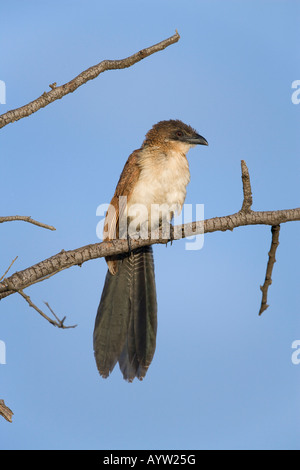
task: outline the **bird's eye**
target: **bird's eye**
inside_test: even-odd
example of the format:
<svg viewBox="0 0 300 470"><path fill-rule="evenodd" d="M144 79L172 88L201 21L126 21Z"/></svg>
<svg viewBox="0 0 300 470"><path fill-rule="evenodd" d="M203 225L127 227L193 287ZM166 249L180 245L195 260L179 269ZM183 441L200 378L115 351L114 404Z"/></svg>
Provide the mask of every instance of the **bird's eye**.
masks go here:
<svg viewBox="0 0 300 470"><path fill-rule="evenodd" d="M181 131L177 131L176 133L177 137L182 137L183 136L183 132Z"/></svg>

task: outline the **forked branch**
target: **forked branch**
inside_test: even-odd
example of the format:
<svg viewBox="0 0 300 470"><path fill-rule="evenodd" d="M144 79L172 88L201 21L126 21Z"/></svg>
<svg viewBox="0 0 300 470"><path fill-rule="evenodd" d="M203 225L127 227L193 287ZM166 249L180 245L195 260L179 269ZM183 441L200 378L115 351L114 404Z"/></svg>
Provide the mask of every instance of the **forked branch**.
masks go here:
<svg viewBox="0 0 300 470"><path fill-rule="evenodd" d="M108 256L120 254L128 251L128 243L126 239L115 240L88 245L73 250L67 251L63 250L59 253L28 268L14 274L0 282L0 300L16 292L24 289L38 282L40 282L56 274L61 271L76 265L80 266L84 263L90 260ZM261 212L250 210L249 186L247 178L243 178L244 200L242 208L239 212L227 216L211 218L201 222L194 222L174 227L175 239L179 239L204 233L232 230L238 227L252 225L265 225L274 226L288 222L296 221L300 221L300 208L274 211L265 211ZM161 238L155 239L140 239L131 241L131 249L135 249L143 246L157 244L165 244L171 239ZM245 161L242 165L242 173L247 174Z"/></svg>
<svg viewBox="0 0 300 470"><path fill-rule="evenodd" d="M24 298L30 307L31 307L35 310L45 319L52 325L62 329L67 329L74 328L78 325L67 326L64 324L66 317L66 316L61 320L60 320L51 308L47 302L44 302L52 314L55 318L55 320L52 319L47 315L31 301L30 297L21 290L16 291Z"/></svg>

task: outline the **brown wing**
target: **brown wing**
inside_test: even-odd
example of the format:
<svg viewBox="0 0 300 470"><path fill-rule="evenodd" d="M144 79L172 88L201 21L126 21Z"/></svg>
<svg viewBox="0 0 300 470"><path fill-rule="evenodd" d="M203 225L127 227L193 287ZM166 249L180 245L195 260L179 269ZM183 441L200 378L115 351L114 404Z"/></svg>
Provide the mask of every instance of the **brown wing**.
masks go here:
<svg viewBox="0 0 300 470"><path fill-rule="evenodd" d="M111 201L109 210L107 212L104 225L104 229L103 240L106 241L114 239L119 237L119 222L127 205L120 203L120 196L126 196L129 201L133 189L140 175L140 169L138 165L138 160L139 150L135 150L129 157L123 169L113 197ZM116 274L119 256L115 255L105 258L107 262L109 271L113 274Z"/></svg>

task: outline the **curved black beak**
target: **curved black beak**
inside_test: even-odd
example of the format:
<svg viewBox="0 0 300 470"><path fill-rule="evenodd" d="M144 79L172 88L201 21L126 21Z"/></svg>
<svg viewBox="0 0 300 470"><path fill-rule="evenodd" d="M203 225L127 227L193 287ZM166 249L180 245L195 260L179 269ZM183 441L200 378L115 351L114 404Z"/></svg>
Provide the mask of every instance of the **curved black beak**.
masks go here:
<svg viewBox="0 0 300 470"><path fill-rule="evenodd" d="M194 145L204 145L208 146L208 143L206 139L202 136L198 134L194 134L193 136L187 137L185 138L186 142L187 142Z"/></svg>

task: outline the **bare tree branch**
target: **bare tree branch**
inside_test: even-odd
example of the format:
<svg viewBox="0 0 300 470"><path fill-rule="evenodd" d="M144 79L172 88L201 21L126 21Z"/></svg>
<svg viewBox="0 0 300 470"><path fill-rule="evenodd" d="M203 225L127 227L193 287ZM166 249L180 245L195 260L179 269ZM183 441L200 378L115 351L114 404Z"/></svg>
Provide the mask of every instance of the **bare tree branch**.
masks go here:
<svg viewBox="0 0 300 470"><path fill-rule="evenodd" d="M0 416L4 417L7 421L11 423L12 421L12 417L13 413L11 409L6 406L4 400L0 399Z"/></svg>
<svg viewBox="0 0 300 470"><path fill-rule="evenodd" d="M179 41L180 37L177 31L174 35L156 44L142 50L124 59L118 60L104 60L98 64L89 68L67 83L60 86L56 86L56 82L50 85L51 91L45 92L38 98L24 106L7 112L0 116L0 128L2 128L8 124L28 116L36 112L42 108L57 100L62 98L66 95L73 92L82 85L95 78L104 71L128 68L145 58Z"/></svg>
<svg viewBox="0 0 300 470"><path fill-rule="evenodd" d="M56 230L55 227L39 222L33 219L29 216L21 216L18 215L14 216L10 216L0 217L0 223L16 221L22 221L27 222L32 224L49 230L54 231Z"/></svg>
<svg viewBox="0 0 300 470"><path fill-rule="evenodd" d="M72 266L81 265L85 262L90 260L108 256L114 254L120 254L128 251L128 244L127 240L113 240L111 241L87 245L70 251L63 251L24 270L16 273L0 282L0 300L12 294L16 291L24 289L38 282L42 281L59 272ZM204 221L204 233L232 230L237 227L251 225L276 225L283 223L300 220L300 208L278 211L253 212L245 214L241 212L223 217L219 217L208 219ZM199 230L199 222L195 222L174 227L175 239L183 238L201 233ZM167 244L171 239L160 238L155 240L141 239L131 241L131 249L135 249L143 246L157 244ZM9 288L13 285L13 289Z"/></svg>
<svg viewBox="0 0 300 470"><path fill-rule="evenodd" d="M279 245L279 241L280 225L276 225L271 227L272 237L271 248L268 255L269 255L264 285L260 287L262 294L262 298L261 307L259 313L260 316L269 306L267 303L268 290L270 285L272 284L272 274L274 265L276 261L276 252Z"/></svg>
<svg viewBox="0 0 300 470"><path fill-rule="evenodd" d="M261 212L251 210L249 205L250 201L249 195L251 192L250 179L244 176L243 181L244 202L242 208L239 212L227 216L211 218L201 222L194 222L182 225L175 226L173 230L174 236L168 238L146 239L131 240L131 249L135 249L143 246L157 244L166 244L172 239L179 239L203 233L232 230L238 227L253 225L265 225L276 226L283 223L295 221L300 221L300 208L274 211L265 211ZM87 261L115 254L120 254L128 251L128 240L116 240L87 245L76 249L67 251L63 250L59 253L28 268L15 273L8 278L4 279L0 283L0 300L8 296L26 288L34 284L45 280L61 271L76 265L80 266ZM242 163L242 174L247 175L246 164Z"/></svg>

